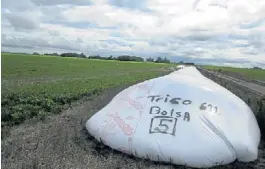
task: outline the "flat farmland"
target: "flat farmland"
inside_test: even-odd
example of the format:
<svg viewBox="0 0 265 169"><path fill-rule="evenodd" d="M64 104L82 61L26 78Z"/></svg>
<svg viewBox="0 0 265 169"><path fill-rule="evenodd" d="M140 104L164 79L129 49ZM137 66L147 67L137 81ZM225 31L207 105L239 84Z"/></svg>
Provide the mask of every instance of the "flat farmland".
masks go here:
<svg viewBox="0 0 265 169"><path fill-rule="evenodd" d="M2 58L2 126L11 126L15 124L19 124L25 120L34 117L38 117L43 118L48 115L60 113L62 109L73 102L85 97L92 97L107 89L123 85L130 84L156 77L166 72L169 72L168 67L173 66L169 64L144 63L97 60L76 58L68 58L38 55L12 54L6 53L2 53L1 60Z"/></svg>

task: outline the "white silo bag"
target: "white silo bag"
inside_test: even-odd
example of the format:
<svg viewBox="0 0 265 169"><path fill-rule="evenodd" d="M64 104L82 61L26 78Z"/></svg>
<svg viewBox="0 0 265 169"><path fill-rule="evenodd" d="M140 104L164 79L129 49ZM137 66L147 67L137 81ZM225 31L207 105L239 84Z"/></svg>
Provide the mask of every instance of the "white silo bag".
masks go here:
<svg viewBox="0 0 265 169"><path fill-rule="evenodd" d="M167 75L152 79L129 87L118 94L103 108L91 117L86 123L86 127L89 133L98 140L116 150L142 158L158 161L168 162L179 165L186 165L192 167L209 167L231 163L236 159L240 161L247 162L257 159L258 151L258 147L260 140L260 131L255 117L249 107L239 98L226 89L205 77L194 67L186 67Z"/></svg>

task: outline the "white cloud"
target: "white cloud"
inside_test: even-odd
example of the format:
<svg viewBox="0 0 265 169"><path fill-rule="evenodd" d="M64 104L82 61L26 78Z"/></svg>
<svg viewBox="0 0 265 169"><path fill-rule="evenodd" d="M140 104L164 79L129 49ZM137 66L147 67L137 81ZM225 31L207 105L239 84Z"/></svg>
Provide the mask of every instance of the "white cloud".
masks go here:
<svg viewBox="0 0 265 169"><path fill-rule="evenodd" d="M31 45L34 52L38 47L41 51L60 50L67 50L81 51L86 53L101 54L120 54L129 53L145 56L166 56L173 59L180 57L183 59L190 58L199 60L212 59L220 64L220 60L246 63L247 59L250 65L256 63L265 66L264 56L265 52L265 0L151 0L143 0L143 3L139 4L135 1L124 1L120 3L116 1L102 0L92 0L88 1L80 0L75 1L63 0L48 1L36 0L14 1L16 0L2 0L2 47L13 49L15 46L20 49L26 46L28 51Z"/></svg>
<svg viewBox="0 0 265 169"><path fill-rule="evenodd" d="M60 5L89 5L90 3L90 1L88 0L31 0L34 4L39 5L47 6Z"/></svg>
<svg viewBox="0 0 265 169"><path fill-rule="evenodd" d="M108 39L109 33L109 31L107 30L101 30L93 28L85 29L76 28L63 26L62 25L48 24L41 24L41 27L43 31L55 32L58 33L54 36L57 37L59 33L59 37L64 37L72 40L75 39L80 38L88 41L103 40Z"/></svg>
<svg viewBox="0 0 265 169"><path fill-rule="evenodd" d="M19 13L8 13L3 15L9 22L14 28L18 28L31 29L35 29L39 28L39 23L37 18L36 17L36 13L30 12L23 12ZM32 15L33 14L35 15Z"/></svg>
<svg viewBox="0 0 265 169"><path fill-rule="evenodd" d="M127 24L138 27L139 28L154 28L157 17L143 12L137 11L128 11L128 9L126 9L116 8L107 4L101 5L103 4L98 4L100 5L86 6L77 6L69 9L61 13L67 21L72 22L92 22L97 24L100 26L116 26L120 24Z"/></svg>

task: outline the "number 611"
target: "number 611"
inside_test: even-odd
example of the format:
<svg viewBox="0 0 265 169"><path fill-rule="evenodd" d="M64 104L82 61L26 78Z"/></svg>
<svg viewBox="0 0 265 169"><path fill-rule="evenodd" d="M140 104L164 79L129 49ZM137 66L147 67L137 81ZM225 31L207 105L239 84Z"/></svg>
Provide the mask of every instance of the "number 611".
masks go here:
<svg viewBox="0 0 265 169"><path fill-rule="evenodd" d="M211 112L217 113L218 109L217 106L213 106L212 104L208 103L204 102L206 103L202 103L200 107L200 110L206 110L207 112L207 110Z"/></svg>

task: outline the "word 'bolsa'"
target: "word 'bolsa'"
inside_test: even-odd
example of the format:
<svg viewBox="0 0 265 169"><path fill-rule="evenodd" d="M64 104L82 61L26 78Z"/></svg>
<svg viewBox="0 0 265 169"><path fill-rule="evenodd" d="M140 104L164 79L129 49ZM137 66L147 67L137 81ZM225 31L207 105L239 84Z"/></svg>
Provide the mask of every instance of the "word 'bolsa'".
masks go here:
<svg viewBox="0 0 265 169"><path fill-rule="evenodd" d="M158 115L167 116L179 118L183 118L183 121L185 121L189 122L190 120L190 113L188 112L182 112L176 111L173 109L171 109L171 111L162 110L160 107L156 106L152 106L150 109L149 115L150 114Z"/></svg>

